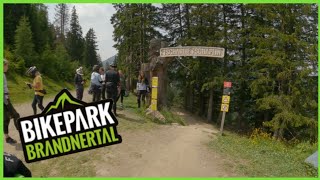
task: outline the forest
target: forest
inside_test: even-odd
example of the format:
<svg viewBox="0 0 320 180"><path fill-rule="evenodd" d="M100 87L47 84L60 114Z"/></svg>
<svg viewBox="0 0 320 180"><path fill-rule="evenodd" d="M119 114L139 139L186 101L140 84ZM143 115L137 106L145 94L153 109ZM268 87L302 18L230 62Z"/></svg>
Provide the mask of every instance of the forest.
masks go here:
<svg viewBox="0 0 320 180"><path fill-rule="evenodd" d="M143 63L148 62L148 52L150 39L159 38L168 42L170 47L185 46L209 46L225 48L226 52L223 60L213 59L202 57L179 57L169 65L170 90L167 96L173 103L179 103L190 111L218 124L221 119L220 106L224 80L233 82L231 97L231 103L226 122L232 128L241 132L249 132L256 128L261 128L265 131L273 134L276 139L317 141L318 128L317 101L317 93L318 29L318 6L314 4L178 4L163 4L159 7L151 4L115 4L116 13L112 16L111 21L114 27L114 42L119 54L118 62L129 75L135 76ZM213 101L214 106L212 112L208 108L209 101Z"/></svg>
<svg viewBox="0 0 320 180"><path fill-rule="evenodd" d="M10 69L20 75L24 75L27 67L35 66L48 77L52 78L53 80L72 81L76 69L80 66L88 67L90 72L91 67L95 64L101 64L101 59L97 51L97 38L93 29L89 29L84 36L75 7L65 4L57 4L55 8L55 16L54 23L50 23L48 16L47 6L43 4L4 4L4 57L10 61Z"/></svg>
<svg viewBox="0 0 320 180"><path fill-rule="evenodd" d="M203 57L177 57L170 65L168 70L169 80L167 97L171 106L180 105L193 113L204 117L210 122L219 124L221 119L220 105L224 81L232 81L232 87L230 107L225 124L231 129L240 133L252 132L256 128L260 128L264 131L272 134L274 138L289 141L304 141L317 142L318 134L318 71L318 6L314 4L163 4L159 5L149 4L112 4L116 11L111 20L114 30L113 34L114 46L118 50L117 61L118 67L125 72L133 90L135 81L142 64L149 61L148 55L150 39L158 38L168 42L169 47L186 46L208 46L225 48L225 55L223 59L215 59ZM93 29L83 34L76 10L66 4L57 4L54 24L49 22L47 8L44 4L4 4L4 55L10 62L10 68L18 74L24 75L26 68L35 65L47 76L58 81L72 81L75 69L81 65L87 68L88 74L94 64L101 64L101 59L97 51L97 38ZM213 103L213 109L209 109L209 102Z"/></svg>

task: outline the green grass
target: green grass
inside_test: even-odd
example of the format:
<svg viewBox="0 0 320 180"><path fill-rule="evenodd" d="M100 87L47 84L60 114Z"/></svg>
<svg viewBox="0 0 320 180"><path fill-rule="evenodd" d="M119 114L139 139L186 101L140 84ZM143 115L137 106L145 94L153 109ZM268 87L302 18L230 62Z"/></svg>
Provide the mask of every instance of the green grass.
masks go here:
<svg viewBox="0 0 320 180"><path fill-rule="evenodd" d="M129 97L124 97L123 103L124 105L125 111L121 111L119 107L120 103L120 99L117 104L118 107L117 112L121 115L118 117L119 125L119 132L122 130L143 130L148 131L156 126L156 124L148 117L143 113L145 109L143 108L138 108L137 105L137 100L135 95L131 94L130 93Z"/></svg>
<svg viewBox="0 0 320 180"><path fill-rule="evenodd" d="M143 107L143 105L142 104L141 108L137 108L137 98L134 94L130 93L130 96L124 99L129 108L131 108L133 112L148 120L154 122L158 124L166 124L177 123L183 125L185 125L185 122L178 116L171 112L173 111L168 108L165 107L159 111L165 118L166 120L167 121L163 122L151 116L147 116L146 113L147 106Z"/></svg>
<svg viewBox="0 0 320 180"><path fill-rule="evenodd" d="M238 172L244 176L255 177L317 177L317 170L304 162L307 157L314 153L317 149L317 144L302 143L293 145L286 145L282 142L273 140L269 138L257 137L259 138L250 139L246 137L231 133L226 133L226 136L220 136L210 142L209 147L219 152L232 161L236 162L235 166Z"/></svg>
<svg viewBox="0 0 320 180"><path fill-rule="evenodd" d="M7 77L8 82L8 86L10 95L10 99L13 104L16 103L21 103L29 101L32 101L34 95L34 91L33 90L28 88L25 82L29 82L32 83L33 79L28 77L22 76L15 74L9 74ZM58 82L58 83L51 79L45 76L42 76L43 80L44 88L45 88L47 92L47 96L54 96L63 89L66 88L70 90L71 90L75 89L72 83L74 81L66 82Z"/></svg>
<svg viewBox="0 0 320 180"><path fill-rule="evenodd" d="M164 108L161 111L160 109L161 114L166 118L166 123L177 123L181 125L186 125L186 124L182 118L177 115L176 115L172 113L172 109Z"/></svg>

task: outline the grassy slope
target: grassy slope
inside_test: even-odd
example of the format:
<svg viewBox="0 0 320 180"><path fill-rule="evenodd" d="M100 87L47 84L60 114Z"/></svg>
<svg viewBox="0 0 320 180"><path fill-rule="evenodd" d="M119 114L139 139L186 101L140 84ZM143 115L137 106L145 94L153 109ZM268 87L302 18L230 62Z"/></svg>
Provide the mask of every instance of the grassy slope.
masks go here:
<svg viewBox="0 0 320 180"><path fill-rule="evenodd" d="M33 79L28 77L20 76L16 74L10 74L7 76L8 82L8 86L10 94L10 98L12 103L20 103L30 101L32 101L34 95L34 91L28 88L25 82L29 82L32 83ZM67 88L71 90L74 89L73 82L58 82L58 83L51 79L45 76L44 75L43 80L44 86L47 92L47 96L54 96L61 90L65 88Z"/></svg>
<svg viewBox="0 0 320 180"><path fill-rule="evenodd" d="M317 150L317 144L311 145L308 143L301 143L293 145L286 145L282 142L277 141L261 136L257 136L254 138L250 138L241 136L228 132L225 136L221 136L211 142L208 146L211 148L236 162L236 168L240 173L250 177L317 177L317 170L304 162L305 159Z"/></svg>

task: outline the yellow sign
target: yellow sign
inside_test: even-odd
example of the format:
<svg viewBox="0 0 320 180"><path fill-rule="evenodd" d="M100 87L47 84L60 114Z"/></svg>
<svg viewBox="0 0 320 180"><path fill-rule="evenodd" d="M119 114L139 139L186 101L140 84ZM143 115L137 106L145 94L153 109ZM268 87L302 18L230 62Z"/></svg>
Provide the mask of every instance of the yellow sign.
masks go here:
<svg viewBox="0 0 320 180"><path fill-rule="evenodd" d="M157 99L157 95L158 93L157 88L152 88L152 99Z"/></svg>
<svg viewBox="0 0 320 180"><path fill-rule="evenodd" d="M158 87L158 77L152 77L152 87Z"/></svg>
<svg viewBox="0 0 320 180"><path fill-rule="evenodd" d="M157 100L153 99L151 101L151 110L156 111L157 109Z"/></svg>
<svg viewBox="0 0 320 180"><path fill-rule="evenodd" d="M230 96L224 95L222 97L222 103L227 104L231 103L230 102Z"/></svg>
<svg viewBox="0 0 320 180"><path fill-rule="evenodd" d="M229 104L221 104L221 111L226 112L228 112L229 106Z"/></svg>

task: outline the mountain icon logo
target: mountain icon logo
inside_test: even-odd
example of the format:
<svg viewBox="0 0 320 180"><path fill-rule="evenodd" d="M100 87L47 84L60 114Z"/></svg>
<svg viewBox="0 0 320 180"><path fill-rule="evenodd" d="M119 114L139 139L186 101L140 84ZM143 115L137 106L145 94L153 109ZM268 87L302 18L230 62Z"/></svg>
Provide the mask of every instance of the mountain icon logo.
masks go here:
<svg viewBox="0 0 320 180"><path fill-rule="evenodd" d="M54 110L61 110L65 108L67 104L69 105L78 106L82 106L87 104L74 98L73 97L68 90L64 89L57 95L54 101L48 104L47 108L43 111L45 114L49 113Z"/></svg>

